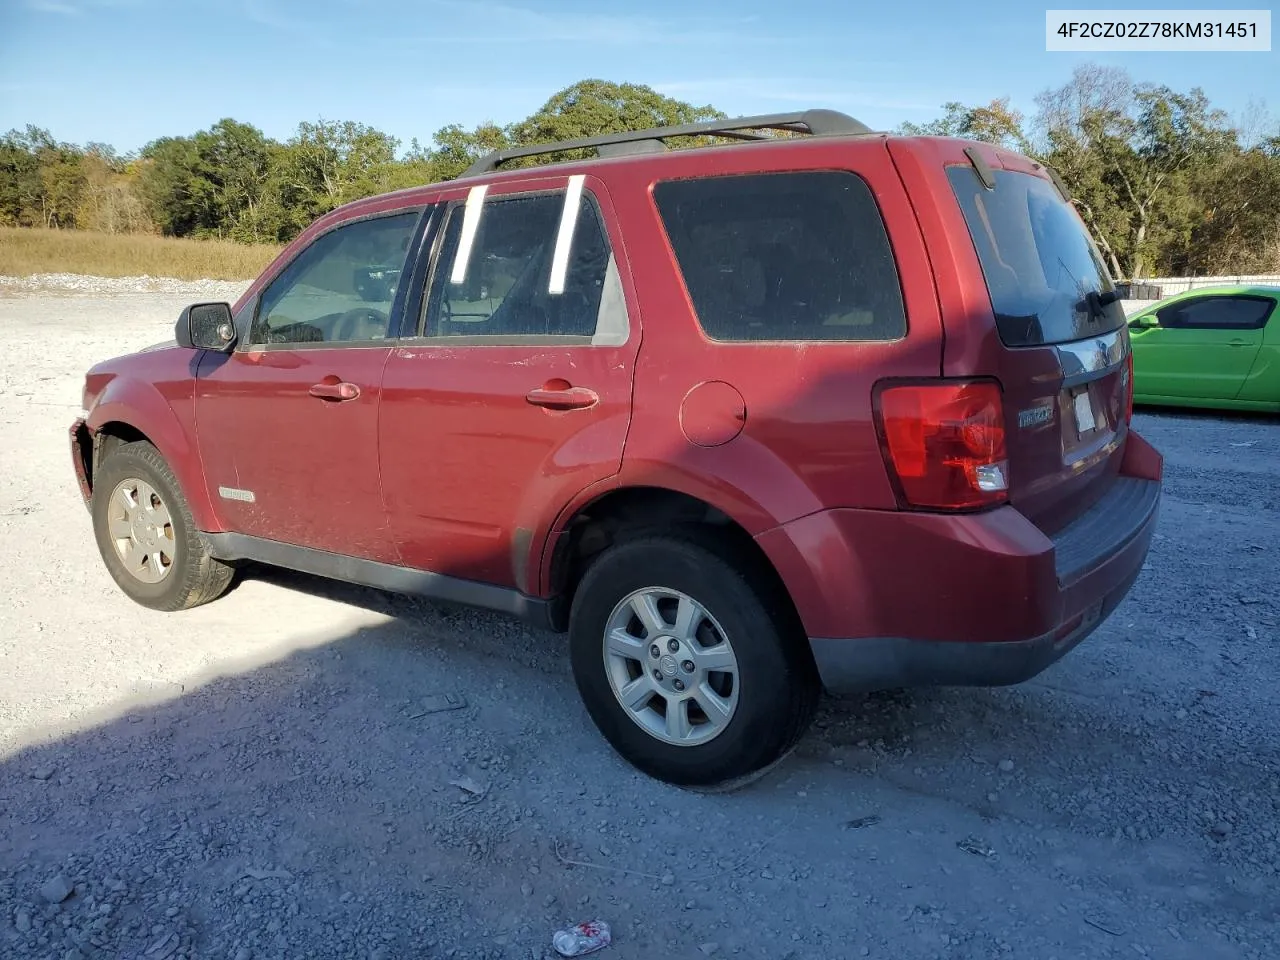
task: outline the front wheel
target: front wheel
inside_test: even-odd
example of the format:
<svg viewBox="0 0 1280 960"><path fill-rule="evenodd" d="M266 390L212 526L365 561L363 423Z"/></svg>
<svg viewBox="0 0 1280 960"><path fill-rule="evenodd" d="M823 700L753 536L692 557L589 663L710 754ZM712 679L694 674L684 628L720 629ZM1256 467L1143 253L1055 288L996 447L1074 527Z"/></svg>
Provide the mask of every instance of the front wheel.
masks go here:
<svg viewBox="0 0 1280 960"><path fill-rule="evenodd" d="M190 608L217 598L229 587L234 568L212 557L195 527L190 511L170 467L150 443L134 442L117 447L107 455L95 475L91 503L94 532L103 561L116 583L131 599L144 606L165 611Z"/></svg>
<svg viewBox="0 0 1280 960"><path fill-rule="evenodd" d="M623 542L602 553L589 568L576 592L570 618L571 659L577 687L597 728L624 758L654 778L681 785L711 787L761 772L791 749L810 724L820 685L805 641L765 577L737 561L718 541L690 533L689 537L657 536Z"/></svg>

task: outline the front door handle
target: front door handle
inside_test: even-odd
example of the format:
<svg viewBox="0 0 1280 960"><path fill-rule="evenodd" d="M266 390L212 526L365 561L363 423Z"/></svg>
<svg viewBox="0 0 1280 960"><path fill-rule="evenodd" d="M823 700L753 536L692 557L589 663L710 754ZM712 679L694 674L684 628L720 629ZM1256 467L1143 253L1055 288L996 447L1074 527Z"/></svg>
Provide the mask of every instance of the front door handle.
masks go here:
<svg viewBox="0 0 1280 960"><path fill-rule="evenodd" d="M1230 346L1237 347L1245 346L1249 343L1243 339L1237 338L1229 341Z"/></svg>
<svg viewBox="0 0 1280 960"><path fill-rule="evenodd" d="M527 402L533 405L555 410L583 409L593 406L600 401L598 394L589 388L566 385L562 387L549 385L530 391L526 396Z"/></svg>
<svg viewBox="0 0 1280 960"><path fill-rule="evenodd" d="M340 382L323 382L312 385L309 389L310 395L321 399L340 402L353 400L359 398L360 390L356 384L338 381Z"/></svg>

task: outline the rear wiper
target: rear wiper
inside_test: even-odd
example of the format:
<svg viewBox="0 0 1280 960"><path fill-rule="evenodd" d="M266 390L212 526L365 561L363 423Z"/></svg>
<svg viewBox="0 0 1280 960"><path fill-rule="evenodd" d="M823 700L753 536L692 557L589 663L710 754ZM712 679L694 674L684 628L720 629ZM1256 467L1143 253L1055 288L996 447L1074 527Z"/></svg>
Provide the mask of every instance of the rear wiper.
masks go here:
<svg viewBox="0 0 1280 960"><path fill-rule="evenodd" d="M1087 293L1082 301L1076 307L1085 310L1093 317L1098 318L1103 318L1105 308L1120 299L1119 291L1113 290L1102 293L1095 290Z"/></svg>

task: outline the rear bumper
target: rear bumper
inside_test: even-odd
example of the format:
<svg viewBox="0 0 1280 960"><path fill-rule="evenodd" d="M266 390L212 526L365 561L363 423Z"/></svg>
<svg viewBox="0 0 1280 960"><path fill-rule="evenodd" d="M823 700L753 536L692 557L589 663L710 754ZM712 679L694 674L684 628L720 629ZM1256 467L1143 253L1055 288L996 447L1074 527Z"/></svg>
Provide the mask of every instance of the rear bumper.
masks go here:
<svg viewBox="0 0 1280 960"><path fill-rule="evenodd" d="M962 516L834 509L797 520L756 537L781 574L803 620L824 685L833 692L934 685L1003 685L1021 682L1041 672L1092 633L1123 600L1140 573L1157 522L1160 496L1160 456L1134 433L1129 440L1136 449L1103 499L1064 530L1049 537L1011 507Z"/></svg>
<svg viewBox="0 0 1280 960"><path fill-rule="evenodd" d="M1068 653L1095 630L1123 600L1141 570L1140 566L1099 603L1048 634L1022 641L920 641L901 638L811 639L810 644L825 687L832 693L846 693L902 687L943 686L996 686L1017 684L1034 677Z"/></svg>

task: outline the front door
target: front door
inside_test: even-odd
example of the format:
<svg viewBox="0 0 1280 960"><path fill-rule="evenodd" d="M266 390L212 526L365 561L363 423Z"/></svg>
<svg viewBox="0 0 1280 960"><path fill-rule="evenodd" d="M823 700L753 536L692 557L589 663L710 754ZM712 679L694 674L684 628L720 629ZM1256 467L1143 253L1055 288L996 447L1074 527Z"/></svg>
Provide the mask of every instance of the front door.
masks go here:
<svg viewBox="0 0 1280 960"><path fill-rule="evenodd" d="M588 485L618 473L630 419L632 375L640 337L627 306L626 281L612 252L620 248L604 185L589 178L562 176L453 191L417 326L394 348L386 366L380 431L383 491L404 564L446 575L532 591L537 565L529 560L551 516Z"/></svg>
<svg viewBox="0 0 1280 960"><path fill-rule="evenodd" d="M379 485L377 425L382 374L390 349L389 331L396 329L397 286L420 212L414 211L346 223L317 237L263 289L246 342L229 355L209 354L202 359L195 396L198 435L209 488L229 531L350 556L393 562L398 555L387 526Z"/></svg>

